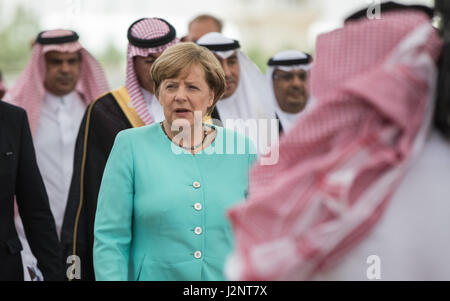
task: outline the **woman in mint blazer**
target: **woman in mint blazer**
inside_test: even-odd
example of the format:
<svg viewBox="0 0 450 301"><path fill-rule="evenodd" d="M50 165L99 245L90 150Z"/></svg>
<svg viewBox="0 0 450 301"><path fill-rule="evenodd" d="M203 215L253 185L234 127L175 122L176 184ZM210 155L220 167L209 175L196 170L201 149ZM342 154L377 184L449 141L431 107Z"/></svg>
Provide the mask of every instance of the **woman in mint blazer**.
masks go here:
<svg viewBox="0 0 450 301"><path fill-rule="evenodd" d="M153 64L151 73L155 86L155 93L163 108L165 118L164 122L120 132L116 139L105 169L99 194L94 233L94 265L96 280L224 280L223 268L226 257L232 249L232 232L226 216L227 209L244 199L247 191L249 169L256 156L252 143L245 137L221 127L203 124L202 119L210 112L225 90L225 78L220 64L211 52L192 43L181 43L166 50Z"/></svg>

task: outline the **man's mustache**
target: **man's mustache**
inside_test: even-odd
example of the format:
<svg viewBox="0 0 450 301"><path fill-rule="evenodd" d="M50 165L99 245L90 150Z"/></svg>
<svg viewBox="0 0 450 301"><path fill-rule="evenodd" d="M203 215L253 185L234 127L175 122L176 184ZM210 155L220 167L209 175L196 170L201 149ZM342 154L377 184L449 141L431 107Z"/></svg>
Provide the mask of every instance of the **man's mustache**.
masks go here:
<svg viewBox="0 0 450 301"><path fill-rule="evenodd" d="M306 91L305 90L301 88L294 87L292 88L289 90L288 89L289 93L302 94L300 95L304 96L306 95Z"/></svg>
<svg viewBox="0 0 450 301"><path fill-rule="evenodd" d="M63 81L69 80L73 80L73 76L69 75L58 75L57 77L56 75L56 80L65 80Z"/></svg>

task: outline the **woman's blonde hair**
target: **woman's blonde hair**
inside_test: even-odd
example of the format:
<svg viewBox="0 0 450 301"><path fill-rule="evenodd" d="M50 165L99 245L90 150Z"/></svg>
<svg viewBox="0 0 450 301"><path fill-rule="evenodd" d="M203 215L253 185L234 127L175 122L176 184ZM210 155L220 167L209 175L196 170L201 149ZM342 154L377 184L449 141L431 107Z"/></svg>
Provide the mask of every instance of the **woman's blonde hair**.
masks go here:
<svg viewBox="0 0 450 301"><path fill-rule="evenodd" d="M177 77L182 71L191 66L197 64L204 69L205 79L210 89L214 91L214 98L213 105L208 108L207 114L211 114L214 107L217 102L223 95L226 88L226 84L224 72L220 63L211 51L206 48L191 42L183 42L170 47L165 50L160 57L157 58L153 64L150 71L151 76L154 83L154 89L156 97L159 97L159 92L160 86L163 80Z"/></svg>

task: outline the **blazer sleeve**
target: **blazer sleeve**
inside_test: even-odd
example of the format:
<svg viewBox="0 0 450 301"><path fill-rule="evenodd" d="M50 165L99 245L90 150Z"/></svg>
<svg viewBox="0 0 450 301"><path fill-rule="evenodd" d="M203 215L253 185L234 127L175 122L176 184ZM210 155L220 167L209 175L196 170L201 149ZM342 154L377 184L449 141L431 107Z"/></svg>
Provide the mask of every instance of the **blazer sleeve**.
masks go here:
<svg viewBox="0 0 450 301"><path fill-rule="evenodd" d="M132 236L132 224L134 193L134 177L133 156L129 137L127 135L127 131L123 131L118 134L116 138L105 168L100 188L94 226L94 248L93 252L95 276L97 281L121 281L128 280L129 264L129 255Z"/></svg>
<svg viewBox="0 0 450 301"><path fill-rule="evenodd" d="M37 259L39 268L43 274L44 280L63 280L63 268L61 260L61 252L54 220L50 207L48 198L40 172L37 165L33 143L26 113L23 111L18 164L18 169L16 181L16 189L15 193L19 211L23 223L26 236L30 246L31 250Z"/></svg>

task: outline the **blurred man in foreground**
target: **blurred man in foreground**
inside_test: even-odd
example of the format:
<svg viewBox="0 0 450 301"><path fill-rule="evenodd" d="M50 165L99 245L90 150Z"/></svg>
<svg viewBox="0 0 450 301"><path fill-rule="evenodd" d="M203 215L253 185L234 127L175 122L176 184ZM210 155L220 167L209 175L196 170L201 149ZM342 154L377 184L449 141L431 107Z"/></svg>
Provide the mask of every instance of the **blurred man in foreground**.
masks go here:
<svg viewBox="0 0 450 301"><path fill-rule="evenodd" d="M236 250L228 263L227 272L230 279L250 280L263 279L373 280L450 280L450 209L448 180L450 176L450 140L432 127L437 75L437 65L442 43L430 20L432 13L429 8L418 6L409 7L393 3L381 4L382 19L366 19L366 10L359 12L347 20L343 28L322 35L318 38L315 64L312 71L312 92L317 99L317 105L280 140L280 160L276 166L257 166L252 172L249 199L245 204L231 210L230 215L236 234Z"/></svg>

